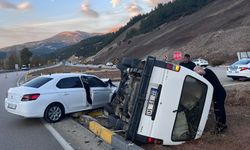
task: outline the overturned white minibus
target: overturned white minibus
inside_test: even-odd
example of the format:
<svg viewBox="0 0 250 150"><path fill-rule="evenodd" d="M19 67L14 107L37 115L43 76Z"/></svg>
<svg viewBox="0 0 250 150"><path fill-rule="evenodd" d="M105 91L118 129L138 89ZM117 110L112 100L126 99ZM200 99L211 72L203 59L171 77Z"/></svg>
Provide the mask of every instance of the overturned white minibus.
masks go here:
<svg viewBox="0 0 250 150"><path fill-rule="evenodd" d="M170 63L156 60L154 57L148 57L146 61L133 60L129 59L124 59L122 63L118 67L121 71L122 77L117 94L111 105L107 106L106 109L109 115L113 115L123 121L122 129L125 130L125 134L126 138L134 142L147 143L156 143L166 145L177 145L190 140L200 138L203 132L207 120L213 93L213 87L207 80L198 74L186 68Z"/></svg>

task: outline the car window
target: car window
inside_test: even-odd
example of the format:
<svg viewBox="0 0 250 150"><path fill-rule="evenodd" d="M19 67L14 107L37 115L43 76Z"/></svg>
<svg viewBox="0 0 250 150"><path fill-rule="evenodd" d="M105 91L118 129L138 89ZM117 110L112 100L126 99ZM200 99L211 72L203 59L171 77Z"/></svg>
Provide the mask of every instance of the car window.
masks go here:
<svg viewBox="0 0 250 150"><path fill-rule="evenodd" d="M57 87L61 89L70 88L82 88L83 86L79 77L69 77L67 78L61 79L56 85Z"/></svg>
<svg viewBox="0 0 250 150"><path fill-rule="evenodd" d="M246 65L250 63L250 59L242 59L244 60L240 60L234 63L233 65Z"/></svg>
<svg viewBox="0 0 250 150"><path fill-rule="evenodd" d="M85 76L83 77L82 78L83 82L86 83L91 87L106 87L106 84L104 82L99 79L95 77L89 76Z"/></svg>
<svg viewBox="0 0 250 150"><path fill-rule="evenodd" d="M172 140L175 141L183 141L194 139L198 130L199 125L203 110L204 105L205 103L207 91L207 85L199 80L196 79L190 76L187 76L184 81L181 97L177 112L175 123L172 134Z"/></svg>
<svg viewBox="0 0 250 150"><path fill-rule="evenodd" d="M40 77L36 78L24 84L23 86L35 88L39 88L45 84L53 79L54 78L43 77Z"/></svg>

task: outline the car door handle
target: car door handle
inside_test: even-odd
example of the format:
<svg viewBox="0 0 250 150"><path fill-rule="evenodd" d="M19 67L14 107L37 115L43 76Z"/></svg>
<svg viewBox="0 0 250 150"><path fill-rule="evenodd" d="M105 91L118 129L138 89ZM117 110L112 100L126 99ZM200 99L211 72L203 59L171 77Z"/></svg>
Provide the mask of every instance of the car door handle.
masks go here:
<svg viewBox="0 0 250 150"><path fill-rule="evenodd" d="M66 93L62 94L65 96L69 95L71 94Z"/></svg>

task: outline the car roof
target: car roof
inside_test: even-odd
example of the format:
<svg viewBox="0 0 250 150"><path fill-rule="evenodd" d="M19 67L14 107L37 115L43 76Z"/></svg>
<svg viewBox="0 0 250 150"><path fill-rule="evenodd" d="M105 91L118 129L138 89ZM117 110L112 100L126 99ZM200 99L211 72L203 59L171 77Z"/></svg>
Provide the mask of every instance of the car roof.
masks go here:
<svg viewBox="0 0 250 150"><path fill-rule="evenodd" d="M94 77L92 76L97 77L94 75L80 73L54 73L56 74L44 75L44 77L59 78L71 77L80 76L85 76Z"/></svg>

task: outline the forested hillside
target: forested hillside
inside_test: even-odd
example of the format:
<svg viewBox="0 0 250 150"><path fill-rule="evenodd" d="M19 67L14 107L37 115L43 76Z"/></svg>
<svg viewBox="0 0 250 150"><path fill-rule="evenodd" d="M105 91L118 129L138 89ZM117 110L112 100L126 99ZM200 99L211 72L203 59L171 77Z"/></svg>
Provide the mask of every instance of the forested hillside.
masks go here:
<svg viewBox="0 0 250 150"><path fill-rule="evenodd" d="M133 18L123 27L114 33L109 33L104 35L92 37L93 38L86 39L75 45L60 49L55 52L56 56L62 59L66 59L73 55L87 57L94 55L108 45L124 32L126 32L126 37L122 40L125 41L133 37L138 35L143 34L150 32L158 27L163 24L176 20L181 17L192 14L200 9L206 5L213 0L176 0L166 4L159 4L154 10L147 14L139 15ZM136 22L140 22L139 29L131 28Z"/></svg>

